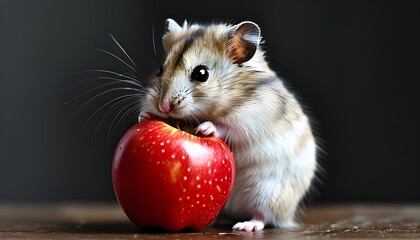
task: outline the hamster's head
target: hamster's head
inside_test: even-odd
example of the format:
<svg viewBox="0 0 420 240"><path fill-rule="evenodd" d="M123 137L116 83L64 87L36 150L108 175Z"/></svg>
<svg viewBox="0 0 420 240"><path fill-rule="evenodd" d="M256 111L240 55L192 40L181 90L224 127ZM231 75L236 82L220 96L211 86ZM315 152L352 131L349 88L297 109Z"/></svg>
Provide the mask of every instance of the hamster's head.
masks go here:
<svg viewBox="0 0 420 240"><path fill-rule="evenodd" d="M166 22L166 31L163 37L163 44L166 55L163 65L151 80L141 108L142 112L147 112L165 118L169 117L197 124L204 121L216 121L220 117L229 113L235 106L235 101L245 94L241 81L250 72L254 71L251 66L252 60L256 54L260 40L260 28L253 22L243 22L237 25L216 24L212 25L188 25L185 21L182 27L173 20L169 18Z"/></svg>

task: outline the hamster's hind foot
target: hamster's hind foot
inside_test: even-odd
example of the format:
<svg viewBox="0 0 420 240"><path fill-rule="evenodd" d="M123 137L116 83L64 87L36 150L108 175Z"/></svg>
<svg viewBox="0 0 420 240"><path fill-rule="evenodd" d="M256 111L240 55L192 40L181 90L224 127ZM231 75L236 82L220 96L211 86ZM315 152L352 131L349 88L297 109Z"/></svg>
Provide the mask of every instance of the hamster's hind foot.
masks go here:
<svg viewBox="0 0 420 240"><path fill-rule="evenodd" d="M232 228L233 230L238 231L252 232L253 231L259 231L263 229L265 225L263 221L259 220L249 220L251 221L240 222L236 223Z"/></svg>

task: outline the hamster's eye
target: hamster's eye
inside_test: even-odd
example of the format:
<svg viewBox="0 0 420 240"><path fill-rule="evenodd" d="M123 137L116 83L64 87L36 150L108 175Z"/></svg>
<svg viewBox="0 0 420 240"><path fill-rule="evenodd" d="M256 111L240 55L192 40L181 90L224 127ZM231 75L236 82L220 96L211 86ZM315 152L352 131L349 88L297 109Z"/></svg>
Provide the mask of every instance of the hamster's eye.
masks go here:
<svg viewBox="0 0 420 240"><path fill-rule="evenodd" d="M204 82L208 80L209 75L208 68L206 66L200 65L196 67L195 67L192 73L191 74L191 80L197 81L200 82Z"/></svg>
<svg viewBox="0 0 420 240"><path fill-rule="evenodd" d="M159 69L156 74L156 77L160 77L163 73L164 69L163 68L163 64Z"/></svg>

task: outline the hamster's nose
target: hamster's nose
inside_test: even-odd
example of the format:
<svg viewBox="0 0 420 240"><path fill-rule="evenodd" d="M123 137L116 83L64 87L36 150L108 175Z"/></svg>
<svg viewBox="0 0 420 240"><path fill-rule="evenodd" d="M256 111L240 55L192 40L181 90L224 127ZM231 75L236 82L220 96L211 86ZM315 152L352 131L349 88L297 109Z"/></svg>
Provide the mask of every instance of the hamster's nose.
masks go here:
<svg viewBox="0 0 420 240"><path fill-rule="evenodd" d="M174 107L174 106L173 102L169 101L164 101L159 104L159 109L161 112L166 114L172 111Z"/></svg>

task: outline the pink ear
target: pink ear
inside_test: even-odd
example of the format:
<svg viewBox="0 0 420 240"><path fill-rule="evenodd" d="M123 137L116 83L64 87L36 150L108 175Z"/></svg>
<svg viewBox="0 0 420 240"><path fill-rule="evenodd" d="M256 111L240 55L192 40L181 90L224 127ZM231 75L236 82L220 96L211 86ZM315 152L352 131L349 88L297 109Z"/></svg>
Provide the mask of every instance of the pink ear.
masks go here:
<svg viewBox="0 0 420 240"><path fill-rule="evenodd" d="M233 26L230 32L228 41L230 56L233 60L235 64L242 64L242 63L250 60L254 55L260 42L260 29L257 24L252 22L246 21L234 26Z"/></svg>

